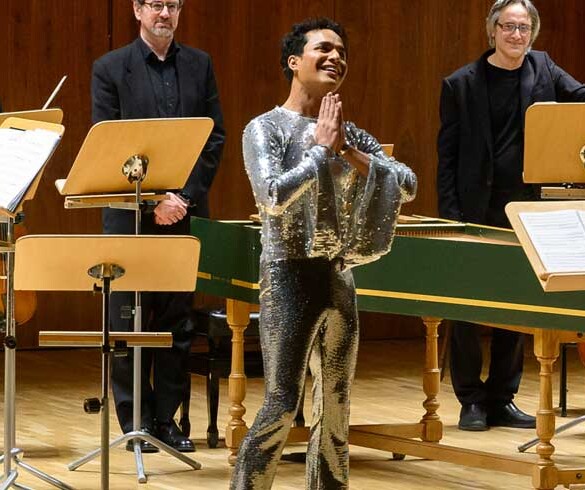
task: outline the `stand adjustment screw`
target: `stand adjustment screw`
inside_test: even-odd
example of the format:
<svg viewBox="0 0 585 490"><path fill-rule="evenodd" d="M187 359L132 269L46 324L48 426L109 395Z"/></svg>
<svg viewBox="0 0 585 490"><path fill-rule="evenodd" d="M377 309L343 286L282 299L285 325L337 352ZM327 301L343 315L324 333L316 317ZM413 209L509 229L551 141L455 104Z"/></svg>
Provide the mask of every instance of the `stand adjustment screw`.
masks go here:
<svg viewBox="0 0 585 490"><path fill-rule="evenodd" d="M6 338L5 336L4 345L9 349L15 349L17 345L16 337L12 336L7 336Z"/></svg>
<svg viewBox="0 0 585 490"><path fill-rule="evenodd" d="M97 398L89 398L84 400L83 408L86 413L94 414L100 412L102 406L101 401Z"/></svg>

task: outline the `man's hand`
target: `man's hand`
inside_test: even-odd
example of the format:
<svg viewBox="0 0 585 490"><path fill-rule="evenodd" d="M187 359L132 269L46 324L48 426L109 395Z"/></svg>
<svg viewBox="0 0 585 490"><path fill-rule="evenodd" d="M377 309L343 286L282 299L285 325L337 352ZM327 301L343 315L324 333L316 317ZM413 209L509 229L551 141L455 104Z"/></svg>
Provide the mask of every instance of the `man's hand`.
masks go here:
<svg viewBox="0 0 585 490"><path fill-rule="evenodd" d="M182 198L173 193L167 193L165 199L159 202L159 203L154 210L154 220L157 225L171 225L178 222L186 216L188 205Z"/></svg>
<svg viewBox="0 0 585 490"><path fill-rule="evenodd" d="M342 110L342 105L339 94L329 93L322 98L320 110L314 136L316 144L326 146L336 153L340 150L345 141Z"/></svg>

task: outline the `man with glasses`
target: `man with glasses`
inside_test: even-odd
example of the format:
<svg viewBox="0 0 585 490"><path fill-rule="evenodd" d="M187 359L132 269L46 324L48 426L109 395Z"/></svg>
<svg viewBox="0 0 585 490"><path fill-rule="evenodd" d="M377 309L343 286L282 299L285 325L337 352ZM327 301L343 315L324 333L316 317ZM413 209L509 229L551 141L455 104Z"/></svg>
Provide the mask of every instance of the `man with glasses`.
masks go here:
<svg viewBox="0 0 585 490"><path fill-rule="evenodd" d="M174 42L174 35L184 0L157 1L133 0L134 14L140 25L140 35L133 43L105 55L94 63L92 83L92 114L94 123L106 120L187 117L211 117L215 123L212 133L184 188L180 192L168 194L151 213L142 212L142 232L146 234L189 235L189 215L208 217L207 195L219 163L225 136L217 88L210 58L205 52ZM188 387L187 365L193 327L190 315L193 297L191 293L142 293L143 331L172 331L174 346L170 349L143 349L141 421L142 429L157 436L162 441L182 452L195 451L193 443L181 433L173 419ZM125 433L133 430L132 407L133 360L129 357L114 357L112 363L112 385L118 418L122 429ZM111 326L116 331L133 331L133 318L121 318L133 303L133 293L113 293L111 303ZM134 234L134 211L106 209L103 214L104 232L110 234ZM142 452L157 452L157 448L145 441L141 441ZM132 440L126 448L133 451Z"/></svg>
<svg viewBox="0 0 585 490"><path fill-rule="evenodd" d="M443 81L440 105L441 128L438 137L438 172L437 181L439 212L443 218L501 227L511 227L503 210L510 201L535 200L538 196L532 187L522 181L524 113L532 103L544 101L585 101L585 87L556 65L545 52L530 50L540 30L539 14L530 0L497 0L492 6L486 21L490 49L478 60L458 70ZM482 357L479 326L454 321L451 342L451 374L454 390L462 406L459 423L460 430L482 431L494 426L535 428L535 418L524 413L512 401L519 387L523 366L523 336L518 333L494 328L491 343L491 361L487 381L481 381Z"/></svg>

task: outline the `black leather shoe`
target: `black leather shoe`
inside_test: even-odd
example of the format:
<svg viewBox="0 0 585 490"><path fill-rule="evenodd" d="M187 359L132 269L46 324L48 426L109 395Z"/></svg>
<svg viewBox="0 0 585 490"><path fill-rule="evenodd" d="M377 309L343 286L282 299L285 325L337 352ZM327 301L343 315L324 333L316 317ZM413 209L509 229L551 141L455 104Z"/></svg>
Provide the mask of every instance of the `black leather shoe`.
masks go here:
<svg viewBox="0 0 585 490"><path fill-rule="evenodd" d="M159 452L159 448L147 441L141 439L140 442L141 453L155 453ZM134 451L134 439L129 439L126 444L126 450L132 452ZM140 430L148 434L153 434L152 429L148 428L143 428Z"/></svg>
<svg viewBox="0 0 585 490"><path fill-rule="evenodd" d="M460 430L469 431L485 431L489 429L486 420L486 409L482 404L476 403L462 405L458 427Z"/></svg>
<svg viewBox="0 0 585 490"><path fill-rule="evenodd" d="M530 429L536 427L536 418L521 411L512 401L506 404L494 406L489 408L487 418L487 422L489 426L499 426L515 428L523 428Z"/></svg>
<svg viewBox="0 0 585 490"><path fill-rule="evenodd" d="M180 452L195 452L195 446L191 440L184 435L173 420L171 423L159 424L157 430L157 437L163 442Z"/></svg>

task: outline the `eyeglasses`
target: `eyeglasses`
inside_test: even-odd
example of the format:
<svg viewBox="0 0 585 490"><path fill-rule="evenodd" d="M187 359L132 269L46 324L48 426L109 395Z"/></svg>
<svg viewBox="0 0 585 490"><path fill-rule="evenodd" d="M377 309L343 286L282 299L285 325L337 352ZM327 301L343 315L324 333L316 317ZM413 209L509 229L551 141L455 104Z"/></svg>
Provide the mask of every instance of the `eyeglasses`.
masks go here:
<svg viewBox="0 0 585 490"><path fill-rule="evenodd" d="M144 1L142 5L147 5L152 11L158 14L162 12L166 6L169 14L173 15L177 13L182 7L182 3L178 2L170 2L156 1L148 2Z"/></svg>
<svg viewBox="0 0 585 490"><path fill-rule="evenodd" d="M495 23L501 28L503 32L509 34L513 34L517 29L521 35L528 35L532 29L531 25L524 24L506 23L502 24L498 22Z"/></svg>

